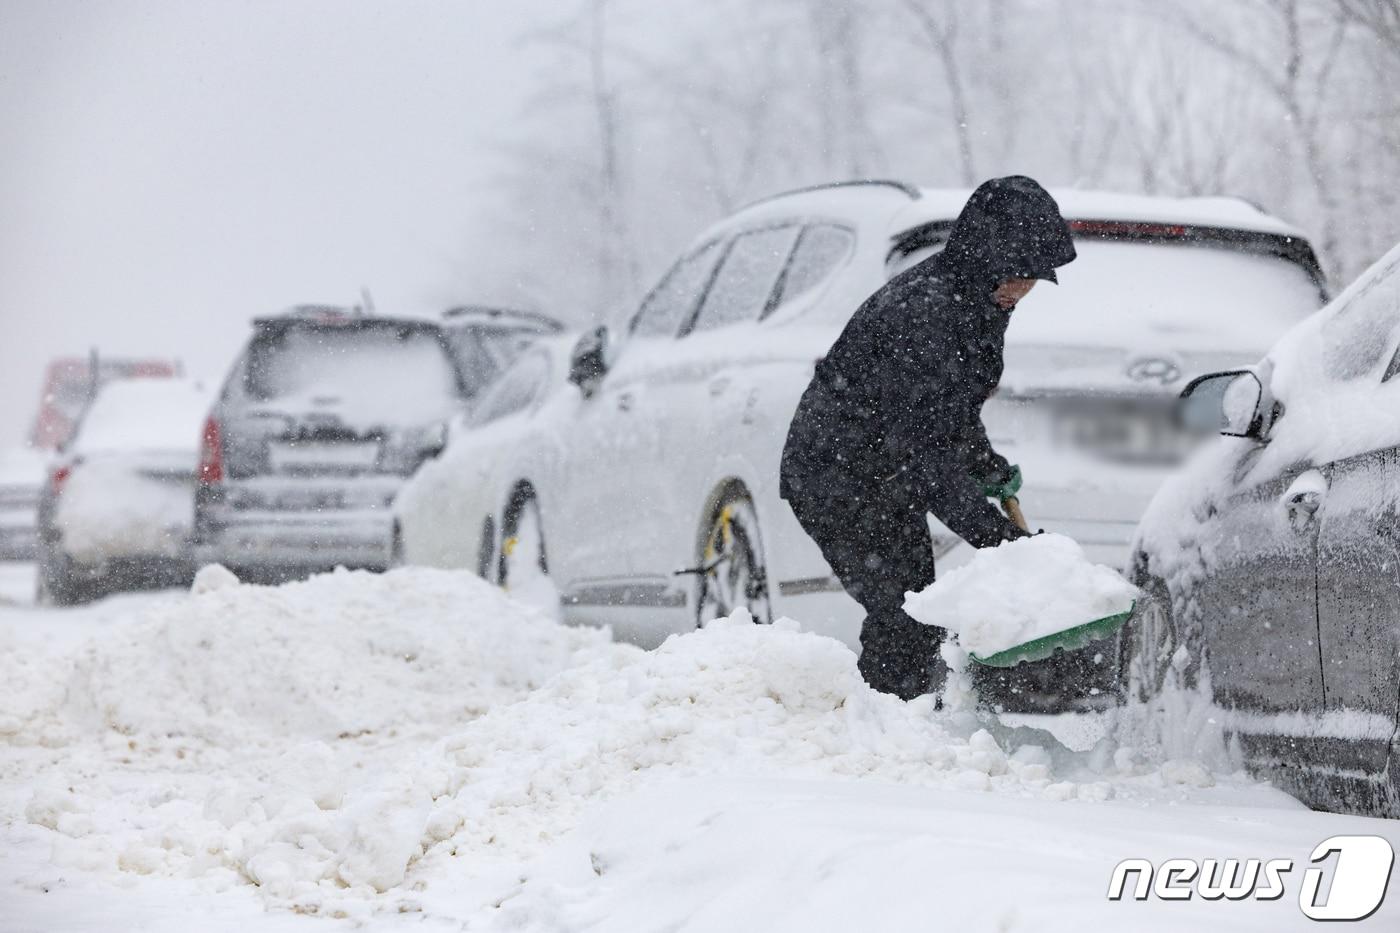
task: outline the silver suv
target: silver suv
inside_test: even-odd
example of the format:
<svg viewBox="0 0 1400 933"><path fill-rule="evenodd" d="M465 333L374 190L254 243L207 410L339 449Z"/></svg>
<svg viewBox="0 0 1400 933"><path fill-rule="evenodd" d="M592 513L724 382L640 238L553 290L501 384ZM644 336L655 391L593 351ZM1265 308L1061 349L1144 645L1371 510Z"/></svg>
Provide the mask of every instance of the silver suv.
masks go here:
<svg viewBox="0 0 1400 933"><path fill-rule="evenodd" d="M478 381L465 379L444 327L431 321L370 316L333 307L302 306L282 315L255 320L253 336L234 366L204 426L195 505L195 541L199 561L222 563L249 579L281 579L341 566L383 570L392 563L394 534L389 506L404 480L444 445L446 421L461 410Z"/></svg>

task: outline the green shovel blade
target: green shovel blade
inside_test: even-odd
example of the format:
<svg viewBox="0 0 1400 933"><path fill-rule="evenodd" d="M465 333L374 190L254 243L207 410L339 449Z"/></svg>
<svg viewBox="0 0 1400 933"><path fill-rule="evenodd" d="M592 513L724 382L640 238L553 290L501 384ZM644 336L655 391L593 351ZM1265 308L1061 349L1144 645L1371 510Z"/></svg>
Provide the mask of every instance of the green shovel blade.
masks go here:
<svg viewBox="0 0 1400 933"><path fill-rule="evenodd" d="M1135 600L1127 611L1109 616L1058 632L1009 648L986 657L970 654L973 660L983 665L1004 668L1013 667L1023 662L1043 660L1050 657L1058 650L1072 650L1084 647L1093 642L1111 637L1132 615L1136 605Z"/></svg>

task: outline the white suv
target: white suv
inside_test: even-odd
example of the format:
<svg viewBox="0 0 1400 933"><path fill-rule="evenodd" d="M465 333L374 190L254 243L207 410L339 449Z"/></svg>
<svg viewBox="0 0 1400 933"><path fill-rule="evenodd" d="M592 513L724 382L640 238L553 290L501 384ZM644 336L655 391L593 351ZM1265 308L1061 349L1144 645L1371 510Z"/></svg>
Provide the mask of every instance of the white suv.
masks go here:
<svg viewBox="0 0 1400 933"><path fill-rule="evenodd" d="M890 181L827 186L773 197L743 209L700 235L616 335L588 333L565 361L546 345L524 355L481 400L477 418L400 495L396 512L409 561L477 568L497 577L530 568L546 571L568 619L611 625L623 637L648 645L745 604L761 622L783 614L854 644L863 610L848 598L777 492L779 458L792 413L814 367L856 308L889 277L939 249L969 192L919 189ZM1122 566L1135 522L1158 485L1184 452L1170 413L1172 399L1191 375L1246 363L1326 299L1325 285L1313 251L1298 231L1242 202L1220 198L1176 200L1060 190L1055 195L1074 230L1079 258L1022 302L1007 333L1006 378L984 414L994 446L1025 471L1023 504L1031 524L1075 536L1098 559ZM935 524L940 567L963 561L970 549Z"/></svg>

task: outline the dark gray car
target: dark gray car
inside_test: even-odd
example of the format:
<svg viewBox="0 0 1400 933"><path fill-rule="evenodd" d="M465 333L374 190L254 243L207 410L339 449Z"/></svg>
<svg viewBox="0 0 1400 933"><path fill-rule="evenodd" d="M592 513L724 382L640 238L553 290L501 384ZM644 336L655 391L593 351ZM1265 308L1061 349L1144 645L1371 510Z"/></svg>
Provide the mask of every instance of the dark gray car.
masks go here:
<svg viewBox="0 0 1400 933"><path fill-rule="evenodd" d="M1398 247L1323 311L1299 325L1255 368L1202 376L1183 392L1182 415L1188 423L1228 435L1205 450L1157 495L1139 530L1132 575L1151 597L1135 625L1126 630L1125 672L1130 699L1155 702L1174 687L1193 689L1214 707L1210 714L1237 744L1247 764L1318 808L1400 815L1400 516L1400 253Z"/></svg>

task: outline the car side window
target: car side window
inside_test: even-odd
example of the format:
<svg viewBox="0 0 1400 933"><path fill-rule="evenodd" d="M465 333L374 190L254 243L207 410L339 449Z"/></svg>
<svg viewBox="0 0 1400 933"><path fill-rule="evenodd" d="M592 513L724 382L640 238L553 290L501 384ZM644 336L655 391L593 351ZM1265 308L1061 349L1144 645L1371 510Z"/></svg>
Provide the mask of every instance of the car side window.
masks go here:
<svg viewBox="0 0 1400 933"><path fill-rule="evenodd" d="M828 278L850 253L854 243L854 236L848 229L830 224L815 224L806 228L803 232L781 282L774 308L812 290Z"/></svg>
<svg viewBox="0 0 1400 933"><path fill-rule="evenodd" d="M1400 348L1397 348L1382 378L1382 382L1388 382L1397 375L1400 375Z"/></svg>
<svg viewBox="0 0 1400 933"><path fill-rule="evenodd" d="M692 313L711 282L716 262L719 257L719 241L712 241L676 264L661 282L647 297L631 323L631 334L638 336L674 337Z"/></svg>
<svg viewBox="0 0 1400 933"><path fill-rule="evenodd" d="M479 393L500 372L501 366L486 350L479 334L475 329L447 329L447 339L469 395Z"/></svg>
<svg viewBox="0 0 1400 933"><path fill-rule="evenodd" d="M770 298L796 242L800 228L794 224L744 233L736 238L715 278L691 327L690 332L716 329L740 322L757 320L768 307Z"/></svg>
<svg viewBox="0 0 1400 933"><path fill-rule="evenodd" d="M1323 349L1326 371L1331 378L1342 381L1359 378L1373 372L1390 346L1400 320L1400 264L1395 264L1380 273L1322 326Z"/></svg>
<svg viewBox="0 0 1400 933"><path fill-rule="evenodd" d="M533 353L522 357L491 386L487 390L473 413L471 421L473 426L481 426L521 411L530 406L540 395L549 377L549 364L547 356L542 353Z"/></svg>

